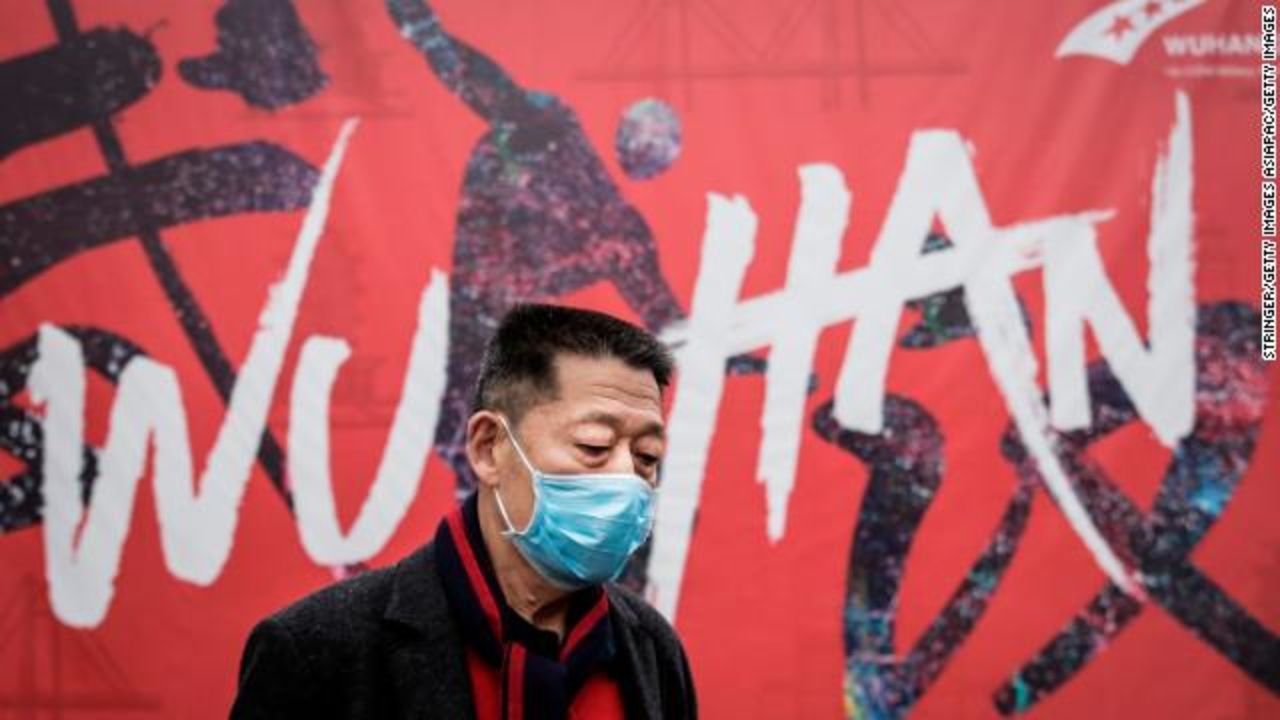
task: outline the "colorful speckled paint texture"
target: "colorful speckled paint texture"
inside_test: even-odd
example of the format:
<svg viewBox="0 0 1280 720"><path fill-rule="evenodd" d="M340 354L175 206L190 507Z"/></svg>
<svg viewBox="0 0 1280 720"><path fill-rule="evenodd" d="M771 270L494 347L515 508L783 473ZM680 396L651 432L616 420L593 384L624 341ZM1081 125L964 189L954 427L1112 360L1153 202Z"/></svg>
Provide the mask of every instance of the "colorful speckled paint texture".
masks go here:
<svg viewBox="0 0 1280 720"><path fill-rule="evenodd" d="M80 27L72 0L47 0L54 41L0 62L0 163L21 150L82 131L103 171L0 203L0 300L86 252L133 240L208 381L224 404L237 378L233 362L166 243L166 230L255 213L291 213L308 207L320 172L294 148L254 135L224 145L181 147L133 160L116 130L121 114L152 94L165 72L175 72L185 92L216 93L266 116L320 95L329 87L324 53L290 0L225 0L209 18L217 40L176 57L162 57L152 34L119 27ZM478 136L458 139L471 145L462 176L441 180L459 191L453 226L446 381L433 447L454 472L459 497L476 487L463 445L483 349L504 313L519 302L553 300L603 281L613 286L645 327L658 332L686 316L663 271L651 225L625 194L626 182L655 180L676 163L690 162L682 119L675 108L644 90L621 104L612 149L625 178L613 178L567 101L522 85L515 74L449 31L422 0L388 0L372 10L398 30L401 52L416 52L427 65L416 80L443 88L484 123ZM994 712L1007 716L1031 712L1098 660L1142 612L1163 613L1238 671L1239 678L1280 697L1280 638L1195 564L1192 553L1229 506L1250 463L1267 409L1266 369L1258 358L1258 310L1243 300L1200 304L1196 328L1196 409L1194 430L1176 445L1150 510L1135 502L1088 451L1107 436L1142 420L1106 362L1091 363L1087 378L1093 413L1089 430L1057 434L1059 457L1093 521L1126 564L1139 570L1145 601L1104 583L1070 620L1009 671L1002 685L983 689ZM982 620L1019 549L1043 480L1011 424L999 439L1001 455L1016 472L997 524L977 557L913 646L900 651L896 636L904 573L915 540L943 483L964 481L942 463L949 432L919 400L891 392L885 399L883 432L867 435L837 423L830 399L819 403L810 420L814 434L867 472L846 566L839 628L843 634L843 709L848 718L902 719L916 710ZM29 335L0 349L0 445L21 467L0 483L0 534L35 528L41 523L43 441L40 417L22 405L37 345ZM976 337L961 289L908 302L914 321L898 340L899 348L922 353ZM103 327L66 327L81 344L88 367L102 380L114 384L130 360L147 353L137 342ZM291 506L282 443L269 429L262 435L257 458L279 501ZM635 554L621 582L635 589L645 588L648 545ZM81 483L86 501L94 490L100 448L86 445ZM759 373L766 361L739 355L725 365L731 373ZM922 240L925 254L952 246L937 231ZM338 576L363 570L355 565L336 569ZM1036 331L1022 303L1028 333Z"/></svg>
<svg viewBox="0 0 1280 720"><path fill-rule="evenodd" d="M631 178L641 180L655 177L667 169L678 158L681 148L681 127L679 119L672 107L657 98L646 98L633 103L624 113L616 134L615 149L622 169Z"/></svg>
<svg viewBox="0 0 1280 720"><path fill-rule="evenodd" d="M475 482L465 455L465 422L471 411L471 394L485 345L501 317L518 302L548 300L602 281L611 282L648 330L658 331L686 315L661 272L657 247L648 223L620 192L569 107L552 95L522 87L490 58L446 31L432 10L417 0L388 0L388 8L401 32L423 56L436 78L488 124L488 129L473 147L465 174L457 217L451 282L448 381L436 435L436 450L457 473L459 496L469 493ZM640 177L651 177L671 162L679 152L679 123L669 106L649 99L632 107L624 118L618 141L625 169ZM730 371L755 372L763 366L743 357L729 366Z"/></svg>
<svg viewBox="0 0 1280 720"><path fill-rule="evenodd" d="M210 148L188 148L139 164L131 164L116 130L116 114L147 95L161 76L161 61L151 40L126 30L80 30L71 0L51 0L48 7L60 41L32 54L0 62L0 79L6 88L20 88L20 103L5 103L0 115L0 157L23 147L80 129L90 129L108 173L0 205L0 255L7 259L0 271L0 298L56 265L104 244L137 239L184 332L222 399L227 400L237 374L201 307L163 242L163 230L194 222L249 213L291 211L307 207L319 172L309 163L283 146L261 140ZM31 460L38 437L22 430L25 414L9 403L22 384L30 363L23 342L0 358L11 391L0 394L0 410L14 417L10 430L27 466L0 496L0 528L25 528L39 521L40 465ZM294 36L247 41L245 36L274 26L252 23L243 13L259 6L235 0L219 14L220 38L227 47L256 48L261 62L263 41L272 46L275 60L290 68L314 64L314 48ZM258 459L279 494L289 503L281 444L268 430L263 436ZM251 97L276 107L306 96L307 92L249 91ZM262 4L278 19L294 11L283 1ZM92 476L92 463L86 465L86 483Z"/></svg>
<svg viewBox="0 0 1280 720"><path fill-rule="evenodd" d="M1060 434L1061 458L1094 521L1128 562L1139 568L1149 603L1139 602L1110 583L1034 657L1012 672L1008 683L992 692L995 708L1004 715L1023 713L1068 681L1100 653L1146 605L1156 605L1257 682L1280 694L1280 639L1195 567L1188 555L1220 515L1248 464L1266 403L1265 369L1259 358L1257 311L1242 303L1226 302L1199 307L1196 342L1196 420L1193 432L1178 443L1151 512L1144 514L1086 454L1088 445L1139 419L1134 407L1104 361L1093 362L1087 372L1094 416L1089 430ZM887 397L885 431L873 436L844 429L832 418L830 402L814 413L814 428L821 436L866 464L870 475L854 535L848 573L844 620L846 714L852 718L905 718L978 622L1016 550L1027 520L1032 497L1043 481L1012 427L1006 431L1000 449L1018 472L1019 481L991 539L944 607L913 647L900 655L895 652L895 620L905 559L924 515L942 481L943 434L927 410L905 397ZM961 323L933 329L933 336L956 340L973 335L965 315L951 313ZM938 295L916 305L920 310L952 300Z"/></svg>

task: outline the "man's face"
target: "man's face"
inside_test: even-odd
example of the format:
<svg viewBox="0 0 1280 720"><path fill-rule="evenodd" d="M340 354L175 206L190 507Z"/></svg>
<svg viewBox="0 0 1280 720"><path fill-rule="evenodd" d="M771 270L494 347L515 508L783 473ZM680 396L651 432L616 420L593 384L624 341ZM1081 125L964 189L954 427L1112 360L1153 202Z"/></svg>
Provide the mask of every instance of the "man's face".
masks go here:
<svg viewBox="0 0 1280 720"><path fill-rule="evenodd" d="M615 473L635 473L656 486L658 463L666 449L659 388L651 371L635 369L616 358L594 358L560 353L554 363L560 396L533 406L513 429L532 466L548 474ZM499 492L515 529L526 528L532 512L534 498L530 475L505 433L500 427L493 452L500 471Z"/></svg>

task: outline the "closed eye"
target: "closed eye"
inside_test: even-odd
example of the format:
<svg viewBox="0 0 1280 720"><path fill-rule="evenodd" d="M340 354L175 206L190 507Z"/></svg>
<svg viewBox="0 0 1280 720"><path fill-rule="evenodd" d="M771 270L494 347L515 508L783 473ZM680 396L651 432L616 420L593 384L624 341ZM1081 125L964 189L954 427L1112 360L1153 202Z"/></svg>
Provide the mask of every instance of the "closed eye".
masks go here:
<svg viewBox="0 0 1280 720"><path fill-rule="evenodd" d="M589 455L596 455L608 452L610 448L607 446L603 446L580 443L576 446L585 453Z"/></svg>

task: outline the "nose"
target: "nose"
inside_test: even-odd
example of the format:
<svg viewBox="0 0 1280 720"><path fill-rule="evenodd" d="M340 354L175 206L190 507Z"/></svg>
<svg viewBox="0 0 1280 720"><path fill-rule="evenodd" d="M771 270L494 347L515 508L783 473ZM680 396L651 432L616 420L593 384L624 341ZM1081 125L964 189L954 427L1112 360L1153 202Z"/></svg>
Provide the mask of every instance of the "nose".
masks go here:
<svg viewBox="0 0 1280 720"><path fill-rule="evenodd" d="M657 476L656 470L644 467L640 461L625 444L620 443L613 454L606 468L606 472L617 474L633 474L642 478L652 486L656 486Z"/></svg>
<svg viewBox="0 0 1280 720"><path fill-rule="evenodd" d="M609 473L622 474L633 473L640 474L640 469L632 454L625 444L619 443L615 448L604 471Z"/></svg>

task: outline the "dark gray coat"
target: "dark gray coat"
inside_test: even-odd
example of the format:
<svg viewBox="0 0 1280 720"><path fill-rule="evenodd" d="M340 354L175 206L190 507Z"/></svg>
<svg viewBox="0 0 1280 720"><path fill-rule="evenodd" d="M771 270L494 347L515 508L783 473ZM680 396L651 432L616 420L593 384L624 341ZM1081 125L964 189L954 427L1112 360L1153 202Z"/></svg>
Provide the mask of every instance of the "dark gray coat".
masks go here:
<svg viewBox="0 0 1280 720"><path fill-rule="evenodd" d="M394 565L333 584L260 621L251 632L242 656L237 696L231 711L232 719L267 718L353 718L474 719L471 685L462 636L451 617L430 542ZM696 702L692 678L685 653L673 629L659 613L629 590L609 583L610 618L618 648L618 681L629 720L696 719Z"/></svg>

